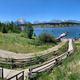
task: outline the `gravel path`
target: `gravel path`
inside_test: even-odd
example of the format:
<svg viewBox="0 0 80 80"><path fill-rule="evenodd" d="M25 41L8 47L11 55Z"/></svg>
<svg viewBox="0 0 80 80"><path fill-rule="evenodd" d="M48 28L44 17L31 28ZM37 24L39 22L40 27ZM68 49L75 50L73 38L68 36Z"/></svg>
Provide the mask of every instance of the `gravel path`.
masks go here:
<svg viewBox="0 0 80 80"><path fill-rule="evenodd" d="M69 47L68 51L72 50L73 49L72 44L72 39L69 39Z"/></svg>
<svg viewBox="0 0 80 80"><path fill-rule="evenodd" d="M40 55L45 54L51 52L58 49L59 48L63 45L64 45L64 43L68 40L66 39L62 39L62 42L55 46L46 50L40 52L34 53L25 53L27 54L21 53L16 53L8 51L2 50L0 48L0 57L7 58L14 58L18 59L31 57L35 55L36 53L37 55L40 54L38 55L42 54Z"/></svg>

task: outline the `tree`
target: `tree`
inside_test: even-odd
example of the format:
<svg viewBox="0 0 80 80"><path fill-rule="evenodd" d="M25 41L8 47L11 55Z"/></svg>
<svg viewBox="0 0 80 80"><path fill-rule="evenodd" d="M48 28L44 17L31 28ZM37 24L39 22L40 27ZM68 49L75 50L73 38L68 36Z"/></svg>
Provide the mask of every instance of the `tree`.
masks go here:
<svg viewBox="0 0 80 80"><path fill-rule="evenodd" d="M1 32L2 25L0 21L0 30Z"/></svg>
<svg viewBox="0 0 80 80"><path fill-rule="evenodd" d="M6 24L8 25L6 25L8 29L8 31L12 31L12 27L10 22L8 23Z"/></svg>
<svg viewBox="0 0 80 80"><path fill-rule="evenodd" d="M11 21L11 30L13 33L13 25L14 25L13 21Z"/></svg>
<svg viewBox="0 0 80 80"><path fill-rule="evenodd" d="M17 22L17 27L16 25L17 29L16 32L19 33L21 32L21 28L18 21Z"/></svg>
<svg viewBox="0 0 80 80"><path fill-rule="evenodd" d="M25 22L24 27L25 25L24 29L24 32L26 32L27 24Z"/></svg>
<svg viewBox="0 0 80 80"><path fill-rule="evenodd" d="M26 29L27 37L31 39L33 34L34 29L33 28L31 23L29 22L28 21Z"/></svg>
<svg viewBox="0 0 80 80"><path fill-rule="evenodd" d="M7 33L8 31L8 30L5 24L2 23L1 33L2 32L3 33Z"/></svg>

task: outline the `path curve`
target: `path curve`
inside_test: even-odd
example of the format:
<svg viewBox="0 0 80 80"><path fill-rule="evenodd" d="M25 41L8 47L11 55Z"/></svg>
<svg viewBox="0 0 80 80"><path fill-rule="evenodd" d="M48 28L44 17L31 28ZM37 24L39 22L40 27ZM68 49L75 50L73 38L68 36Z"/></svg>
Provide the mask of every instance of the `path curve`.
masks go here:
<svg viewBox="0 0 80 80"><path fill-rule="evenodd" d="M68 51L72 50L73 49L72 44L72 39L69 39L69 46Z"/></svg>
<svg viewBox="0 0 80 80"><path fill-rule="evenodd" d="M49 63L43 66L33 69L33 72L36 72L38 70L42 69L42 68L46 69L50 67L52 65L49 64L54 64L56 62L51 60L53 60L63 55L64 54L61 55L56 57L49 61L48 60ZM72 39L69 39L69 46L68 51L69 51L73 49L72 44ZM64 56L63 58L65 58ZM50 62L51 61L53 62ZM50 66L49 66L49 65L50 65ZM48 66L48 67L47 67L47 66ZM45 68L45 67L46 67L46 68Z"/></svg>
<svg viewBox="0 0 80 80"><path fill-rule="evenodd" d="M20 71L8 69L4 69L4 76L7 78L11 78L9 77L13 76L18 73L22 71L21 69ZM65 42L66 40L67 42L67 39L63 40L65 39L61 40L64 42L62 42L57 46L56 46L53 48L52 49L50 48L51 50L55 49L53 50L57 49L62 46ZM24 69L24 76L27 76L27 73L28 69ZM69 51L71 48L70 49L71 44L71 40L69 40ZM3 51L3 55L5 52L6 51ZM1 49L0 52L1 53ZM45 52L46 52L46 51L45 50ZM2 54L0 54L0 55L1 55ZM6 53L6 55L7 55L7 54ZM50 62L50 64L51 64L51 63ZM52 62L52 64L53 64L53 63ZM6 74L6 72L7 72L7 73Z"/></svg>
<svg viewBox="0 0 80 80"><path fill-rule="evenodd" d="M72 39L69 39L69 47L68 51L70 51L72 48L73 50L72 45ZM34 71L36 71L42 68L54 63L55 61L52 62L43 66L39 68L34 69ZM24 77L25 75L24 79L26 77L29 69L24 69ZM9 72L14 74L18 72L18 71L13 70L15 71L11 70L13 71ZM12 75L13 74L8 74L7 78L11 77ZM54 59L53 57L52 61ZM51 60L50 59L50 61L51 61ZM46 62L45 61L45 63L46 63Z"/></svg>
<svg viewBox="0 0 80 80"><path fill-rule="evenodd" d="M62 39L62 42L55 46L46 50L40 52L32 53L25 53L27 54L20 53L16 53L4 50L1 50L0 48L0 57L7 58L13 58L17 59L26 58L34 56L34 54L38 54L36 55L41 54L41 56L44 52L44 54L49 53L53 51L58 49L59 48L63 45L64 45L64 43L68 40L66 39Z"/></svg>

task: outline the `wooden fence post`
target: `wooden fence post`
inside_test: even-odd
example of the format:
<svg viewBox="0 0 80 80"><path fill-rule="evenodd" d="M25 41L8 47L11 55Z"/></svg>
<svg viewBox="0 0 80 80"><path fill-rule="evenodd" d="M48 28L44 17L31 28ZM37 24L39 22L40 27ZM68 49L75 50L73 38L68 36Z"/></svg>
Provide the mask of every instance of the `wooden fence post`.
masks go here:
<svg viewBox="0 0 80 80"><path fill-rule="evenodd" d="M74 51L77 51L77 49L75 45Z"/></svg>
<svg viewBox="0 0 80 80"><path fill-rule="evenodd" d="M23 73L23 78L22 79L24 80L24 70Z"/></svg>
<svg viewBox="0 0 80 80"><path fill-rule="evenodd" d="M55 59L56 63L57 65L58 63L58 59Z"/></svg>
<svg viewBox="0 0 80 80"><path fill-rule="evenodd" d="M29 76L29 71L27 74L27 80L28 80Z"/></svg>
<svg viewBox="0 0 80 80"><path fill-rule="evenodd" d="M31 80L35 80L35 76L32 75L32 69L30 65L29 70L29 79Z"/></svg>
<svg viewBox="0 0 80 80"><path fill-rule="evenodd" d="M11 62L11 70L13 68L13 64L14 62L12 57Z"/></svg>
<svg viewBox="0 0 80 80"><path fill-rule="evenodd" d="M17 74L16 76L16 80L18 80Z"/></svg>
<svg viewBox="0 0 80 80"><path fill-rule="evenodd" d="M37 55L37 60L41 61L40 60L40 57L38 56Z"/></svg>
<svg viewBox="0 0 80 80"><path fill-rule="evenodd" d="M67 58L69 56L70 52L68 52L67 54Z"/></svg>
<svg viewBox="0 0 80 80"><path fill-rule="evenodd" d="M4 80L3 73L3 65L2 68L2 80Z"/></svg>
<svg viewBox="0 0 80 80"><path fill-rule="evenodd" d="M37 61L38 59L40 64L41 64L41 60L40 56L37 56Z"/></svg>
<svg viewBox="0 0 80 80"><path fill-rule="evenodd" d="M57 56L57 53L54 53L57 51L54 51L53 55L54 57L54 55Z"/></svg>

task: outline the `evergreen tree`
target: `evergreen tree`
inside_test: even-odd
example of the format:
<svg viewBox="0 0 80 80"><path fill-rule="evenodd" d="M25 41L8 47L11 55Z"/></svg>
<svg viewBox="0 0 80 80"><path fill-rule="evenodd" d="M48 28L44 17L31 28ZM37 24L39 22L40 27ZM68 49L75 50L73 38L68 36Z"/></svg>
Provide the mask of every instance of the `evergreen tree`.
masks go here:
<svg viewBox="0 0 80 80"><path fill-rule="evenodd" d="M1 32L6 33L8 32L8 30L5 24L2 23L2 25Z"/></svg>
<svg viewBox="0 0 80 80"><path fill-rule="evenodd" d="M13 25L14 25L13 21L11 21L11 30L13 33Z"/></svg>
<svg viewBox="0 0 80 80"><path fill-rule="evenodd" d="M24 32L26 33L27 24L25 22L24 27Z"/></svg>
<svg viewBox="0 0 80 80"><path fill-rule="evenodd" d="M28 21L26 30L27 36L27 37L31 39L33 34L34 29L33 28L31 23L29 22Z"/></svg>
<svg viewBox="0 0 80 80"><path fill-rule="evenodd" d="M0 21L0 30L1 32L2 25Z"/></svg>
<svg viewBox="0 0 80 80"><path fill-rule="evenodd" d="M17 27L16 25L17 29L17 33L20 33L21 32L21 28L19 24L19 22L17 22Z"/></svg>

